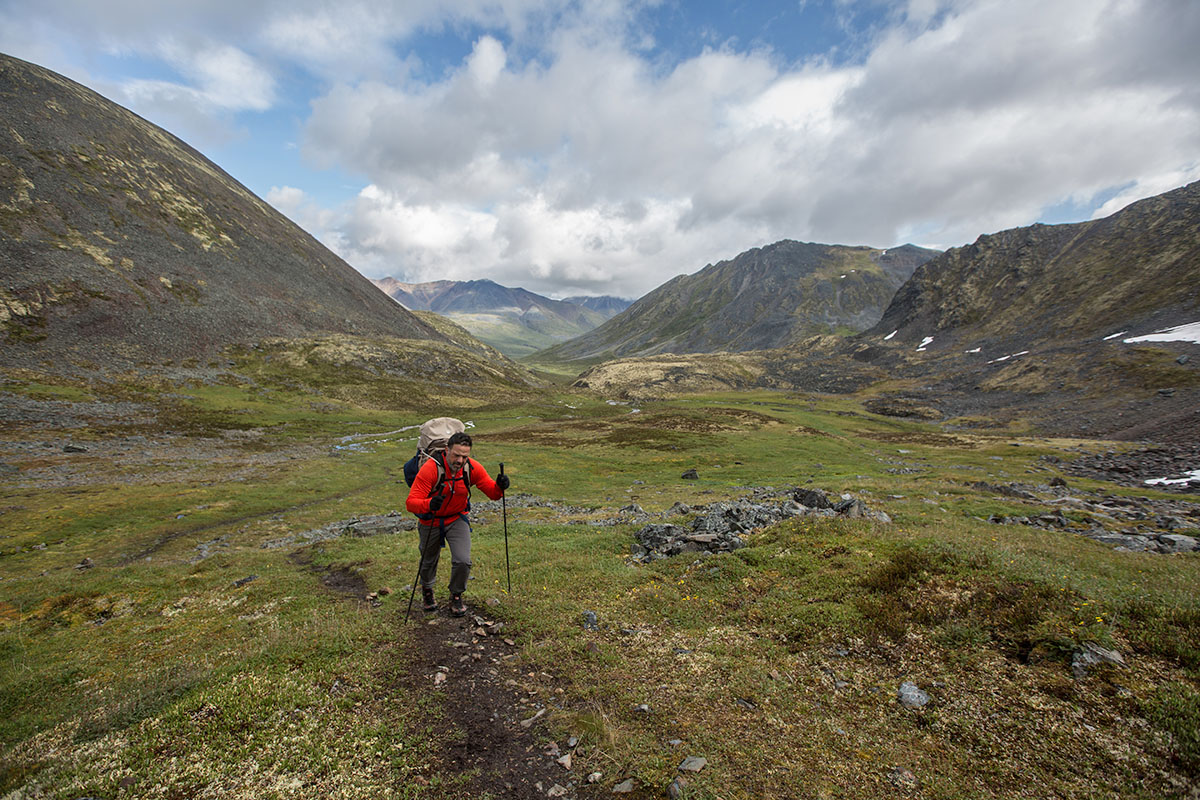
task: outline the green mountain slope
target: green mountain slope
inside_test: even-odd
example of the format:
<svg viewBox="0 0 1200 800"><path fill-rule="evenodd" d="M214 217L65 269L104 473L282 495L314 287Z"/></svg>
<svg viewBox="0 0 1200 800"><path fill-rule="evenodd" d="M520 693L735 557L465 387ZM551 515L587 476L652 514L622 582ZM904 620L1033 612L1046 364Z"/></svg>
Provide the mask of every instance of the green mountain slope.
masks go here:
<svg viewBox="0 0 1200 800"><path fill-rule="evenodd" d="M756 350L784 346L816 334L857 332L874 325L896 290L918 266L937 252L909 245L885 251L868 248L803 243L785 240L707 267L692 275L678 276L652 292L592 332L538 354L539 361L594 361L617 357L658 354Z"/></svg>
<svg viewBox="0 0 1200 800"><path fill-rule="evenodd" d="M443 336L376 290L367 279L184 142L80 85L26 62L0 55L0 263L0 363L11 365L76 364L108 368L211 356L226 346L273 336L298 336L323 333L442 341Z"/></svg>
<svg viewBox="0 0 1200 800"><path fill-rule="evenodd" d="M980 237L974 244L950 250L924 265L900 291L873 330L863 335L865 341L897 331L892 341L899 347L934 335L931 351L970 342L1004 341L1004 347L1101 337L1126 329L1131 336L1167 326L1200 320L1200 186L1199 182L1133 204L1106 218L1081 223L1020 228Z"/></svg>

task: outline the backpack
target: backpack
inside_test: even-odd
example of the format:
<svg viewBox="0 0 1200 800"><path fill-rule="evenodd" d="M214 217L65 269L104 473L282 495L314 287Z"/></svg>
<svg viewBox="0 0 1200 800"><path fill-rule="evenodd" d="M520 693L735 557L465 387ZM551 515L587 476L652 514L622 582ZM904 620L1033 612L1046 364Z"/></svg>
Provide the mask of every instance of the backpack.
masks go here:
<svg viewBox="0 0 1200 800"><path fill-rule="evenodd" d="M441 491L445 478L444 456L448 440L454 433L465 432L465 426L459 419L442 417L429 420L421 425L416 454L403 467L406 482L411 487L421 466L430 458L434 458L437 467L438 475L432 494L436 494ZM470 463L469 458L462 469L467 486L470 487Z"/></svg>

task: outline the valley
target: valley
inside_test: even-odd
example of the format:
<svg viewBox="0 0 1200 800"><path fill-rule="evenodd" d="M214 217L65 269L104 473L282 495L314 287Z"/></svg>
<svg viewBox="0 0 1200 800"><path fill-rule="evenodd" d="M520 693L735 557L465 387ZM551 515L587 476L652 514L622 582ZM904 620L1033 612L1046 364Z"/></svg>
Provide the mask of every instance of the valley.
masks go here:
<svg viewBox="0 0 1200 800"><path fill-rule="evenodd" d="M557 301L483 280L378 286L180 139L63 76L0 56L0 178L0 799L101 798L709 798L1195 798L1200 790L1200 360L1197 349L1200 183L1191 183L1087 222L1012 228L945 251L777 241L669 280L630 305L605 296ZM444 562L436 614L409 607L419 550L402 471L423 420L457 415L476 439L471 456L514 482L501 503L476 495L467 617L448 615Z"/></svg>
<svg viewBox="0 0 1200 800"><path fill-rule="evenodd" d="M344 388L371 375L370 361L339 366L342 381L319 388L298 357L280 371L281 350L247 352L211 380L114 384L73 382L45 374L5 380L0 458L5 524L0 550L5 755L0 791L53 796L540 796L599 797L630 780L631 796L662 796L673 782L695 796L787 796L800 780L829 797L864 797L901 791L924 797L1064 796L1187 796L1200 756L1194 745L1198 554L1134 549L1084 535L1089 528L1140 528L1157 543L1195 541L1200 514L1195 496L1079 476L1134 446L984 428L969 431L870 413L856 397L756 390L629 403L563 387L487 402L439 395L425 409L357 400ZM477 502L468 624L406 608L417 551L399 468L414 448L412 429L436 408L471 422L476 456L490 471L502 460L514 483L507 504ZM731 502L773 507L801 489L861 500L872 516L804 512L770 525L737 527L742 548L638 562L636 535L649 524L682 524ZM1080 660L1090 642L1118 655L1119 665ZM1141 523L1116 519L1115 508L1156 506ZM1065 513L1057 526L1020 523L1020 519ZM699 773L677 770L687 758L705 759ZM454 708L481 702L485 713L463 716ZM1154 531L1159 515L1183 526Z"/></svg>

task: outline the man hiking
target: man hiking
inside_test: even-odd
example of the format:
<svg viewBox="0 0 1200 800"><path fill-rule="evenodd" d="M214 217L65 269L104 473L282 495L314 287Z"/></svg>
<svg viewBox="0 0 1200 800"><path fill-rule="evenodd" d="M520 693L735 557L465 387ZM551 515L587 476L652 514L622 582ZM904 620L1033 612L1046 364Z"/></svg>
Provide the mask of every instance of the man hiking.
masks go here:
<svg viewBox="0 0 1200 800"><path fill-rule="evenodd" d="M463 431L449 436L445 450L428 458L418 471L406 501L407 510L417 515L421 559L417 577L421 586L424 611L431 612L437 609L433 588L443 543L448 544L451 554L451 569L449 588L451 596L450 609L452 616L464 616L466 608L462 598L470 572L470 527L468 519L470 485L477 485L491 500L499 500L510 485L509 476L502 474L494 481L479 463L470 458L472 438Z"/></svg>

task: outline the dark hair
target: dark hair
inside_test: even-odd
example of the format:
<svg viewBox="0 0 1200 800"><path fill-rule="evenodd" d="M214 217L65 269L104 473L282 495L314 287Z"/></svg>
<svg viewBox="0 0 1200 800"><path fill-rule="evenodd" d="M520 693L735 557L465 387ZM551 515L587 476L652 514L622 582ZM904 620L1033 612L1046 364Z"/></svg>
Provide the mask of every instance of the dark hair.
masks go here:
<svg viewBox="0 0 1200 800"><path fill-rule="evenodd" d="M450 436L447 442L447 449L460 444L466 445L468 447L472 447L472 440L470 435L464 432L456 432Z"/></svg>

